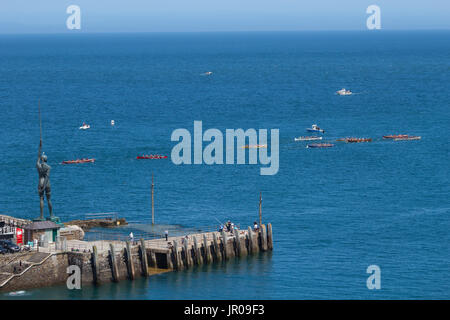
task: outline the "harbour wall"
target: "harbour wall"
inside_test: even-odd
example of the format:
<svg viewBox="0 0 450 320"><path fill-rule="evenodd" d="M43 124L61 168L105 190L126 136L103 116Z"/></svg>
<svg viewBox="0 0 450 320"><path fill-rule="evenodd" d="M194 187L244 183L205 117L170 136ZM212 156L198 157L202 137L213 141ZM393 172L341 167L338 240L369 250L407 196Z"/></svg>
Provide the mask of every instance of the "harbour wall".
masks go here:
<svg viewBox="0 0 450 320"><path fill-rule="evenodd" d="M65 284L69 276L66 269L72 265L77 265L81 270L81 286L109 282L116 282L150 276L159 273L186 269L198 265L220 262L272 250L273 246L272 226L269 222L267 226L262 224L259 232L253 232L249 226L247 230L236 230L232 233L228 232L214 232L202 233L181 237L171 237L168 241L164 239L150 240L142 240L134 242L110 243L106 246L99 247L94 241L90 252L76 252L70 251L47 253L36 253L28 257L24 257L21 263L25 268L20 273L13 273L0 279L0 291L15 291L48 286ZM11 267L16 262L10 262Z"/></svg>

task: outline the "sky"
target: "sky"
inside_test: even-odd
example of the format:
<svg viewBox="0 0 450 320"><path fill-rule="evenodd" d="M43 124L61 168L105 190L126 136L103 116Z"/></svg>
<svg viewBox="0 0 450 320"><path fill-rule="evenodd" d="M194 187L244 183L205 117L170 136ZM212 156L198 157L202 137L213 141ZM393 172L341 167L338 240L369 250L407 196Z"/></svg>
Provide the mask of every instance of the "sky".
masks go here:
<svg viewBox="0 0 450 320"><path fill-rule="evenodd" d="M312 30L367 30L366 21L369 16L366 12L368 5L379 5L381 12L381 28L388 30L450 29L450 0L36 0L0 0L0 33L38 33L93 32L192 32L215 31L289 31ZM78 5L81 10L81 28L77 30L69 30L66 25L66 21L69 16L65 10L71 5Z"/></svg>

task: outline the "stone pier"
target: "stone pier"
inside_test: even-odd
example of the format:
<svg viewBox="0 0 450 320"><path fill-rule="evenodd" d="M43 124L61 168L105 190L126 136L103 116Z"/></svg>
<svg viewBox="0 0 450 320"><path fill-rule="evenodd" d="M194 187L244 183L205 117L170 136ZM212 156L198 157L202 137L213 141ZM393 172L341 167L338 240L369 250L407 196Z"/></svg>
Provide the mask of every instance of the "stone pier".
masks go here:
<svg viewBox="0 0 450 320"><path fill-rule="evenodd" d="M135 243L118 241L93 241L67 240L66 245L61 248L39 248L41 252L30 252L26 254L21 254L20 258L25 268L19 273L13 273L14 255L11 255L12 261L0 256L0 271L4 271L0 274L0 291L14 291L60 284L64 284L68 276L66 269L70 265L79 265L81 272L82 284L98 284L112 281L116 282L128 279L132 281L138 277L187 268L239 258L273 249L273 243L272 224L261 225L261 229L256 232L249 227L245 230L235 230L231 232L206 232L180 237L170 237L167 241L163 239L141 240ZM20 259L17 255L17 264Z"/></svg>

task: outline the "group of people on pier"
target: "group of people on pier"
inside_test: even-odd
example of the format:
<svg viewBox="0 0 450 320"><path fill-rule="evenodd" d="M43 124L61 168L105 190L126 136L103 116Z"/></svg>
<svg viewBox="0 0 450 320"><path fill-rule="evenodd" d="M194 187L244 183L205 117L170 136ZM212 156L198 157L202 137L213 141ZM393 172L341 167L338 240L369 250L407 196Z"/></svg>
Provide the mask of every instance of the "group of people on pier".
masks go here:
<svg viewBox="0 0 450 320"><path fill-rule="evenodd" d="M218 231L221 232L225 230L227 232L233 233L234 231L234 229L238 229L238 228L234 223L229 220L228 220L224 227L224 225L222 223L219 227ZM258 232L259 231L259 227L256 221L255 221L253 225L253 230L254 232Z"/></svg>

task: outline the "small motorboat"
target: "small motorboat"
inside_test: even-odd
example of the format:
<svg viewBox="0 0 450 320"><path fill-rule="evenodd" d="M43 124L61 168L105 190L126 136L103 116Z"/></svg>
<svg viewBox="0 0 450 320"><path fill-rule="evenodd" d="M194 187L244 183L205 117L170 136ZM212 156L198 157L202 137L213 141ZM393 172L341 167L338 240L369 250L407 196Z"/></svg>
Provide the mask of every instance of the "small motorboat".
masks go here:
<svg viewBox="0 0 450 320"><path fill-rule="evenodd" d="M203 73L203 75L210 75L213 73L210 71Z"/></svg>
<svg viewBox="0 0 450 320"><path fill-rule="evenodd" d="M79 127L79 129L84 130L90 129L90 125L89 125L85 123L83 123L83 125Z"/></svg>
<svg viewBox="0 0 450 320"><path fill-rule="evenodd" d="M166 155L144 155L140 156L137 156L136 159L166 159L169 157Z"/></svg>
<svg viewBox="0 0 450 320"><path fill-rule="evenodd" d="M421 136L408 136L406 137L394 138L394 141L412 140L420 140L421 138Z"/></svg>
<svg viewBox="0 0 450 320"><path fill-rule="evenodd" d="M63 161L62 164L72 164L87 163L91 163L95 162L95 159L91 158L92 159L82 158L84 159L71 160Z"/></svg>
<svg viewBox="0 0 450 320"><path fill-rule="evenodd" d="M335 146L333 145L335 144L325 143L320 143L318 144L309 144L305 147L308 148L327 148Z"/></svg>
<svg viewBox="0 0 450 320"><path fill-rule="evenodd" d="M309 132L318 132L323 133L326 131L320 128L315 124L313 124L311 128L309 128L305 129Z"/></svg>
<svg viewBox="0 0 450 320"><path fill-rule="evenodd" d="M344 88L342 89L337 91L336 93L339 95L345 96L346 95L350 95L353 93L349 90L347 90Z"/></svg>
<svg viewBox="0 0 450 320"><path fill-rule="evenodd" d="M113 120L111 120L111 126L114 126L115 125L115 121Z"/></svg>
<svg viewBox="0 0 450 320"><path fill-rule="evenodd" d="M322 140L322 137L316 136L301 136L303 137L294 138L295 141L309 141L318 140Z"/></svg>
<svg viewBox="0 0 450 320"><path fill-rule="evenodd" d="M383 136L383 139L393 139L402 138L406 138L409 136L406 134L399 134L397 135L389 135Z"/></svg>

